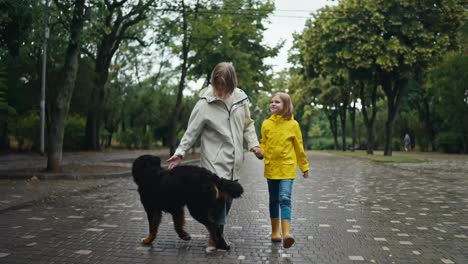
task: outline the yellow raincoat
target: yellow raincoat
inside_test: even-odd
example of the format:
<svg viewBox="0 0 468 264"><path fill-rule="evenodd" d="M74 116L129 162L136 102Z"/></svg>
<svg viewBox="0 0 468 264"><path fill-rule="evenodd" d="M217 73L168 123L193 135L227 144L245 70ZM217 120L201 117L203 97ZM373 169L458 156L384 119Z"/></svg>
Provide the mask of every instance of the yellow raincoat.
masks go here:
<svg viewBox="0 0 468 264"><path fill-rule="evenodd" d="M265 167L264 176L268 179L274 179L278 180L283 179L296 179L296 168L298 164L301 171L304 172L309 170L309 164L304 150L302 136L298 122L292 118L288 120L279 115L273 114L268 119L263 122L261 130L261 141L260 146L263 152Z"/></svg>

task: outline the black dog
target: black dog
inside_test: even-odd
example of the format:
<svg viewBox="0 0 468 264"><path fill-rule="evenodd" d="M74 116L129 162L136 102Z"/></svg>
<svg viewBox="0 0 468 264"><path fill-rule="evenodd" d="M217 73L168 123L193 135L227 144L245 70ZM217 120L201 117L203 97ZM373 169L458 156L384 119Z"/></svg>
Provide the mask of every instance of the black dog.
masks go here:
<svg viewBox="0 0 468 264"><path fill-rule="evenodd" d="M176 167L171 170L165 170L161 168L161 161L159 157L148 155L144 155L137 158L133 163L132 172L135 183L137 184L141 202L146 212L149 224L149 236L143 240L143 244L150 244L156 238L157 232L162 216L162 211L172 214L175 230L179 237L184 240L191 240L190 236L184 229L184 211L183 207L186 206L193 218L205 226L209 233L211 241L213 241L218 249L229 249L229 246L223 238L217 224L218 216L224 207L226 198L237 198L241 196L243 192L243 188L238 182L224 179L211 172L206 169L196 166L185 165Z"/></svg>

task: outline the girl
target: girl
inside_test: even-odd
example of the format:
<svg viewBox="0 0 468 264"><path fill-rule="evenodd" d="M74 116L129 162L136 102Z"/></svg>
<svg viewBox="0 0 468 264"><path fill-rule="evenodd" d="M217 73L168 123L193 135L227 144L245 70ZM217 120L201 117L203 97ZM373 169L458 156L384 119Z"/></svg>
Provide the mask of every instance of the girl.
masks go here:
<svg viewBox="0 0 468 264"><path fill-rule="evenodd" d="M240 179L238 174L244 159L244 142L249 150L256 153L260 152L258 139L255 132L254 123L250 115L248 98L244 91L237 87L237 78L234 66L230 63L223 62L216 65L212 72L210 81L211 85L200 92L200 98L192 111L185 133L173 156L168 159L168 170L180 164L186 152L193 146L197 139L201 137L200 158L200 165L216 174L220 177L232 180ZM233 200L229 198L225 202L224 210L218 217L218 231L223 237L224 227ZM211 252L217 249L230 250L230 245L223 239L217 246L211 238L208 242L207 252Z"/></svg>
<svg viewBox="0 0 468 264"><path fill-rule="evenodd" d="M283 248L290 248L295 242L294 237L290 234L291 216L291 198L293 181L296 177L296 168L298 164L302 172L304 179L308 177L309 166L306 155L304 151L302 136L298 122L293 117L293 107L290 96L285 93L277 93L272 97L270 106L271 116L263 122L261 130L261 140L260 147L261 151L254 151L258 158L264 158L265 170L264 175L267 180L269 192L269 206L272 229L271 241L280 243L283 239ZM280 223L281 219L282 237L279 231Z"/></svg>

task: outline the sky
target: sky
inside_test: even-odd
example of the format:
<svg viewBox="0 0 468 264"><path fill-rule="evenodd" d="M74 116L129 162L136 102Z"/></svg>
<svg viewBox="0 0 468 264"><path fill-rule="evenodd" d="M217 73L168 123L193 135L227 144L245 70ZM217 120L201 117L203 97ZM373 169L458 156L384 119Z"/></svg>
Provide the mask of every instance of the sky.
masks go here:
<svg viewBox="0 0 468 264"><path fill-rule="evenodd" d="M274 58L265 60L265 62L272 65L275 72L291 66L287 62L288 51L292 45L292 34L295 32L302 32L306 21L310 14L311 13L327 5L336 5L338 1L322 0L275 0L276 11L270 17L271 23L268 25L264 35L264 42L270 46L274 46L282 40L286 41L278 56Z"/></svg>

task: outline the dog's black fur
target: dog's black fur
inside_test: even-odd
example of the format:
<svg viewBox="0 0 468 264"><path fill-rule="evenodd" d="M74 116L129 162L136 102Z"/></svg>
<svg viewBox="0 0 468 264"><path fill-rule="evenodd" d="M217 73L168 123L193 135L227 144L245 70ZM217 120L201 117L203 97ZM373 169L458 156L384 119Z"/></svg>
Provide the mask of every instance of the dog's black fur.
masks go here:
<svg viewBox="0 0 468 264"><path fill-rule="evenodd" d="M150 244L156 238L157 232L162 216L162 211L172 214L175 230L180 238L184 240L191 240L190 236L184 229L184 211L183 207L186 206L193 217L195 219L206 227L210 235L210 239L216 243L216 247L223 249L229 248L221 234L217 222L217 218L221 211L229 195L232 198L237 198L241 196L243 192L243 188L238 182L224 179L219 177L206 169L196 166L185 165L176 167L171 170L166 170L161 168L161 161L159 157L150 155L144 155L137 158L133 163L132 172L135 183L137 184L141 202L146 212L149 224L149 236L143 240L143 244Z"/></svg>

